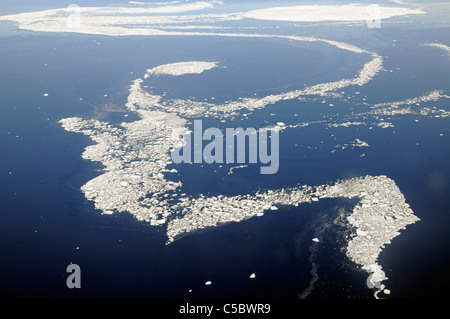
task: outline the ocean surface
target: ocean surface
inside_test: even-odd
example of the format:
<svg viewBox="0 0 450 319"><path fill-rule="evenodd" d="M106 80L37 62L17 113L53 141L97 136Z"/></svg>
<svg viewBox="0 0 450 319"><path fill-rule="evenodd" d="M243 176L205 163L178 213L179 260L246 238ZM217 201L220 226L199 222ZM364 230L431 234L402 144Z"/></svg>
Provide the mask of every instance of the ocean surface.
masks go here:
<svg viewBox="0 0 450 319"><path fill-rule="evenodd" d="M350 77L367 61L364 57L319 43L293 43L279 39L209 37L113 37L92 35L32 33L23 31L1 36L0 41L0 143L3 151L0 160L0 297L173 298L268 298L297 299L310 287L306 298L373 298L373 292L366 287L367 274L345 256L345 237L350 231L335 219L342 210L350 212L356 202L346 199L330 199L268 212L263 216L194 233L166 246L164 226L150 227L127 213L101 215L79 190L82 185L101 173L102 166L80 158L84 148L93 143L86 136L65 131L58 123L60 119L76 116L118 123L133 120L124 107L131 81L144 75L146 69L172 62L197 60L219 62L218 69L200 76L152 78L149 90L173 98L224 101L284 92L305 86ZM382 251L378 259L388 278L386 285L392 292L387 298L441 297L448 286L450 201L450 119L411 115L387 116L394 127L385 128L369 125L337 127L316 124L280 132L280 166L276 175L259 175L259 163L228 173L231 166L215 164L171 164L179 173L170 178L183 181L183 191L190 195L234 195L301 185L320 185L342 179L367 175L385 175L394 180L420 221L409 226ZM362 98L368 103L405 100L438 89L450 93L449 58L438 50L418 46L431 40L444 41L449 33L438 28L415 29L387 27L348 42L385 56L384 71L363 87L348 87L343 90L351 99L335 98L281 101L232 122L204 118L203 127L260 127L281 122L293 124L331 118L344 121L348 114L369 111ZM80 264L82 289L68 289L66 268L71 263ZM336 145L348 143L356 138L366 141L370 147L332 151ZM421 104L450 111L449 99ZM320 235L324 240L315 244L311 239ZM313 267L317 267L315 281L311 284Z"/></svg>

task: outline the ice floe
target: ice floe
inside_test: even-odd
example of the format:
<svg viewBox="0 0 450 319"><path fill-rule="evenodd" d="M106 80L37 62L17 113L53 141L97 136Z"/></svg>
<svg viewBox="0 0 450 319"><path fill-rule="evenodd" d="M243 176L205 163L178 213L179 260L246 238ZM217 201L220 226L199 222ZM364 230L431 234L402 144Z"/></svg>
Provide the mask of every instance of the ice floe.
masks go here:
<svg viewBox="0 0 450 319"><path fill-rule="evenodd" d="M229 175L234 173L234 170L242 168L245 168L249 166L247 165L237 165L239 166L230 167L228 174L229 174Z"/></svg>
<svg viewBox="0 0 450 319"><path fill-rule="evenodd" d="M402 101L388 102L380 103L373 105L373 108L385 107L388 106L393 108L397 108L403 105L415 105L426 102L432 101L436 101L442 98L450 98L450 97L444 94L443 95L444 90L434 90L424 95L407 99Z"/></svg>
<svg viewBox="0 0 450 319"><path fill-rule="evenodd" d="M290 6L276 7L254 10L242 14L248 18L267 20L292 21L304 22L321 21L365 21L373 19L373 13L370 12L370 7L363 4L347 4L343 5L306 5ZM397 16L413 14L424 14L424 10L399 7L377 6L377 19L385 19Z"/></svg>
<svg viewBox="0 0 450 319"><path fill-rule="evenodd" d="M175 218L170 221L167 228L168 237L170 242L180 235L220 224L245 220L272 209L275 204L290 205L296 205L309 202L315 197L319 199L340 197L351 198L357 198L361 201L353 210L352 214L347 217L349 224L355 228L355 236L347 242L346 252L347 256L369 273L368 282L368 288L380 288L380 282L386 279L381 266L377 262L378 257L384 246L390 243L392 239L399 235L401 230L419 220L412 211L394 181L384 176L368 176L335 182L329 185L322 185L314 187L305 185L294 188L288 188L263 192L258 192L253 195L249 195L206 197L202 196L190 199L184 199L181 206L185 213L182 217Z"/></svg>
<svg viewBox="0 0 450 319"><path fill-rule="evenodd" d="M185 5L156 8L82 8L83 22L78 30L67 29L65 9L59 9L5 16L0 19L16 21L22 29L50 32L74 32L113 35L185 35L260 38L276 38L291 41L317 42L365 56L368 60L353 77L309 86L286 92L259 97L248 97L220 104L178 99L167 99L160 95L148 93L143 84L146 79L160 75L181 76L187 74L198 74L216 67L218 62L197 61L175 62L148 69L142 78L135 79L130 86L126 107L128 111L136 113L139 117L136 121L114 125L96 120L76 117L60 120L62 127L68 131L81 133L90 137L96 143L87 147L81 156L86 159L101 163L104 167L102 174L83 185L82 190L86 198L105 214L128 212L137 218L154 226L165 226L168 244L180 237L202 229L228 223L241 221L270 212L276 214L277 205L297 205L327 198L355 198L360 200L346 220L355 233L349 240L345 249L347 257L368 273L367 284L369 288L387 291L381 282L387 279L382 268L378 263L378 257L383 248L407 226L419 220L412 211L394 181L385 176L367 176L340 181L330 184L313 186L309 185L230 196L219 195L191 197L182 192L182 182L167 180L165 173L174 172L166 167L170 164L169 150L183 143L182 135L187 133L187 118L209 116L230 120L242 110L254 111L283 100L291 100L309 96L329 96L349 86L363 86L373 79L382 69L383 59L380 55L340 41L301 36L261 34L203 32L178 32L162 30L157 26L195 22L215 22L237 20L247 17L262 19L279 19L280 11L286 13L286 9L259 10L246 13L163 16L154 15L161 13L172 13L209 8L204 2L196 2L189 7ZM400 114L411 114L410 106L447 97L442 91L433 91L427 95L402 101L372 105L370 112L355 114L355 117ZM320 120L306 123L289 124L279 121L274 125L263 128L281 130L325 123L331 127L363 125L359 120L351 120L338 124L333 120ZM383 7L385 18L403 14L418 14L420 10L401 8L390 9ZM422 108L416 113L438 116L449 116L442 109ZM350 16L338 15L336 19L362 20L354 14L364 6L352 5L354 12ZM329 19L326 11L335 6L328 6L314 16L319 21ZM369 147L367 142L356 139L346 146Z"/></svg>
<svg viewBox="0 0 450 319"><path fill-rule="evenodd" d="M356 126L365 125L365 123L364 122L360 122L354 121L354 122L336 123L331 123L327 125L330 127L345 127Z"/></svg>
<svg viewBox="0 0 450 319"><path fill-rule="evenodd" d="M444 45L446 44L438 43L426 43L428 44L424 44L424 46L435 47L444 51L449 57L450 55L450 46Z"/></svg>
<svg viewBox="0 0 450 319"><path fill-rule="evenodd" d="M378 125L378 126L382 128L386 128L393 127L395 126L391 123L389 122L380 122L376 124Z"/></svg>
<svg viewBox="0 0 450 319"><path fill-rule="evenodd" d="M393 181L385 176L373 177L369 176L336 182L331 185L310 186L305 185L294 188L264 191L234 196L207 196L190 197L181 192L182 183L165 179L164 173L169 171L166 166L171 163L169 152L171 148L182 143L182 136L186 131L187 117L192 114L200 115L207 114L218 115L210 110L214 108L220 109L218 105L195 104L193 109L190 102L185 102L192 113L182 111L177 114L165 112L163 96L150 94L142 87L143 79L137 79L132 82L126 106L130 112L136 112L140 119L131 122L114 125L96 120L91 120L74 117L61 120L61 124L67 131L78 132L89 136L96 144L88 146L82 154L83 158L102 163L105 172L81 186L86 198L94 202L96 208L107 214L126 211L154 226L166 224L167 243L170 243L182 236L203 229L231 222L237 222L278 209L277 205L297 205L326 198L344 197L360 199L360 203L348 218L349 225L355 228L355 237L349 240L346 250L347 256L356 263L370 270L370 282L377 288L377 283L381 281L381 265L374 276L374 271L378 256L384 246L399 234L399 230L418 220L405 202L403 196ZM167 74L178 73L178 64L169 64L164 67ZM366 142L356 139L350 145L358 147L368 147ZM285 122L278 122L276 126L286 127Z"/></svg>
<svg viewBox="0 0 450 319"><path fill-rule="evenodd" d="M339 144L334 148L346 149L350 147L354 147L352 148L359 147L369 147L369 145L368 143L357 138L357 139L354 140L347 144Z"/></svg>

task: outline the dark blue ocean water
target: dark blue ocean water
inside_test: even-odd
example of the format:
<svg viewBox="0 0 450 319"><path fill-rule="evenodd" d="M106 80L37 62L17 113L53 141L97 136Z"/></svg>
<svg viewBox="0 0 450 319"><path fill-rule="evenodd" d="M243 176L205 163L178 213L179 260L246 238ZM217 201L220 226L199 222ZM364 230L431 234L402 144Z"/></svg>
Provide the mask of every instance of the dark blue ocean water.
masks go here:
<svg viewBox="0 0 450 319"><path fill-rule="evenodd" d="M352 76L365 58L322 46L318 52L313 44L299 44L273 39L245 39L161 37L150 38L142 37L113 38L98 36L25 34L0 39L0 143L3 151L0 160L0 282L0 297L182 298L233 297L258 298L295 298L306 289L311 279L311 238L334 219L339 209L350 211L355 203L345 199L323 200L317 203L284 208L261 217L185 237L170 245L165 245L164 229L147 226L126 213L103 217L79 191L82 185L100 173L101 165L80 159L84 148L91 143L85 136L64 131L56 121L71 116L92 117L112 121L125 121L124 105L131 80L143 76L145 69L166 63L194 60L219 61L219 67L198 77L174 78L161 76L153 81L154 93L167 92L167 97L204 99L214 96L218 101L283 92L303 86ZM421 221L408 227L383 250L379 260L386 272L393 298L439 296L447 285L450 172L450 134L448 118L430 118L407 115L389 119L396 127L385 129L368 125L349 128L327 128L317 125L283 131L280 135L280 169L276 175L259 175L259 164L227 174L230 167L214 165L177 165L186 194L233 194L251 193L259 189L276 189L300 184L319 185L340 179L366 175L386 175L394 180ZM345 89L346 95L358 91L371 103L400 100L425 94L435 88L449 92L448 59L441 52L417 46L423 41L442 36L437 30L408 33L396 47L380 44L378 52L387 58L383 67L396 72L382 72L366 86ZM337 224L322 235L330 240L320 245L314 255L319 277L309 298L371 298L371 291L365 287L366 274L356 269L341 250L345 231ZM290 124L327 118L344 119L346 114L368 110L361 100L328 99L325 105L318 99L307 101L284 101L255 112L246 119L228 123L205 118L204 126L259 127L280 121ZM82 272L82 289L71 290L66 287L66 267L71 262L80 265ZM356 138L369 142L369 148L330 152L336 144L348 143ZM449 110L448 99L427 104ZM318 146L314 151L297 145ZM386 29L386 37L396 33ZM256 279L248 279L254 271ZM205 287L207 279L214 283Z"/></svg>

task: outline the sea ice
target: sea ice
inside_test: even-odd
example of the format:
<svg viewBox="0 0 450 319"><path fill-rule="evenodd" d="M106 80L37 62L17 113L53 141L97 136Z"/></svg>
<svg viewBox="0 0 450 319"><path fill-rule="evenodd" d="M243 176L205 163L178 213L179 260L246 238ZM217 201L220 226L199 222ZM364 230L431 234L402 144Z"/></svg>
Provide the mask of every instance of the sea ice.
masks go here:
<svg viewBox="0 0 450 319"><path fill-rule="evenodd" d="M230 196L204 196L192 197L180 192L183 183L166 179L167 166L170 161L169 150L183 142L181 137L186 132L187 118L211 116L223 119L233 118L239 110L253 111L284 100L290 100L309 95L322 96L332 96L333 92L351 86L363 86L374 78L382 68L383 59L379 54L367 51L347 43L310 37L257 34L194 32L168 32L150 28L143 29L119 27L121 23L135 22L141 10L123 10L119 8L94 9L85 8L86 20L81 33L96 33L114 35L143 34L192 35L261 38L277 38L292 41L321 42L340 49L370 57L354 77L310 86L287 92L259 97L246 97L221 104L183 100L170 100L162 96L148 93L142 85L144 80L152 76L164 75L179 76L186 74L200 74L217 66L219 62L195 61L179 62L162 65L149 69L143 77L135 79L130 87L126 108L140 117L137 121L113 125L105 122L75 118L64 119L59 122L68 131L83 133L96 143L87 147L82 155L86 159L101 162L105 168L103 173L85 184L82 189L87 199L93 201L96 208L106 214L126 211L154 226L166 225L167 242L171 243L180 236L201 229L231 222L238 222L256 216L261 216L267 211L277 209L276 205L297 205L326 198L357 198L360 202L347 219L349 226L355 228L355 236L350 238L345 248L348 258L369 272L368 286L380 289L382 281L386 279L383 271L377 260L382 248L398 235L401 229L419 220L412 212L394 181L385 176L366 176L314 187L306 185L290 188ZM18 20L20 27L53 32L65 31L61 21L52 17L62 12L49 10L44 12L0 17L0 20ZM404 101L374 105L369 114L360 113L355 116L381 115L385 112L399 112L397 114L408 114L409 110L402 110L393 106L409 105L445 97L441 91L433 91L429 95ZM184 23L189 20L211 19L215 21L226 21L237 18L226 15L206 16L201 18L194 16L183 16L175 23ZM330 123L330 119L289 125L277 121L278 129L303 127L314 123L319 124ZM174 21L174 17L153 17L144 17L141 22L164 23ZM448 113L431 109L422 109L420 113L444 116ZM103 14L112 19L108 25L102 25L102 20L96 17ZM367 147L369 143L356 139L352 146ZM362 125L357 121L348 121L339 126ZM124 18L118 14L131 12L137 16ZM175 194L176 202L168 200L167 194ZM117 185L127 187L126 193ZM277 11L271 11L272 17Z"/></svg>
<svg viewBox="0 0 450 319"><path fill-rule="evenodd" d="M293 6L275 7L255 10L243 13L244 17L263 20L298 21L306 22L319 21L366 21L373 19L373 15L369 12L367 5L361 4L347 4L343 5L303 5ZM385 19L397 16L413 14L424 14L425 12L419 9L412 9L401 7L396 7L378 6L377 19Z"/></svg>
<svg viewBox="0 0 450 319"><path fill-rule="evenodd" d="M167 75L178 76L188 74L199 74L204 71L209 70L218 66L218 62L194 61L190 61L188 62L180 62L161 65L151 69L148 69L146 75Z"/></svg>
<svg viewBox="0 0 450 319"><path fill-rule="evenodd" d="M424 46L435 47L440 49L444 51L450 56L450 46L444 45L446 44L438 43L426 43L428 44L424 44Z"/></svg>
<svg viewBox="0 0 450 319"><path fill-rule="evenodd" d="M67 23L67 19L71 13L67 8L53 9L0 16L0 20L5 20L17 22L20 29L42 32L72 32L118 36L131 35L191 35L191 32L167 31L171 29L199 29L209 27L198 23L216 23L239 20L247 18L266 20L297 21L366 21L374 17L368 12L368 6L361 4L337 5L308 5L277 7L272 7L244 12L167 15L171 13L178 13L196 10L210 9L221 2L203 1L198 2L154 7L80 7L79 12L82 17L82 23L75 27ZM415 14L424 14L423 10L401 7L379 6L377 19L385 19L397 16ZM213 25L212 29L227 27L222 25ZM185 25L190 22L194 25Z"/></svg>

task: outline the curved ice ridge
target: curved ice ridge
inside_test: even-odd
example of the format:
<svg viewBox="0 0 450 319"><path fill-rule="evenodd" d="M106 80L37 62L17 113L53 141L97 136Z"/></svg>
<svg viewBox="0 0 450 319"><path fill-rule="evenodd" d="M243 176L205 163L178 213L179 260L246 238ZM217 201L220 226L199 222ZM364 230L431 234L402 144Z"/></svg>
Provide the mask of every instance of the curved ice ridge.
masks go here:
<svg viewBox="0 0 450 319"><path fill-rule="evenodd" d="M236 115L238 111L245 109L252 111L263 108L270 104L273 104L282 100L291 100L304 96L315 95L324 96L336 90L342 89L349 86L362 86L368 83L382 68L383 60L381 56L376 53L364 50L352 45L342 42L312 37L260 34L208 33L194 33L198 35L237 37L274 38L280 38L289 40L309 42L322 42L336 47L340 49L359 54L369 55L372 59L365 64L354 78L346 79L314 85L300 90L295 90L283 93L270 95L260 98L248 97L222 104L215 104L207 102L187 100L171 100L161 101L160 96L148 94L141 86L143 79L136 79L130 89L129 104L126 105L130 110L145 109L152 107L155 109L173 114L178 114L184 117L208 116L221 117L228 117ZM148 78L147 74L144 78ZM131 102L133 106L129 105Z"/></svg>
<svg viewBox="0 0 450 319"><path fill-rule="evenodd" d="M374 18L374 13L370 11L371 7L363 4L353 3L354 4L334 5L302 5L270 8L260 9L247 12L243 14L246 17L256 19L267 20L308 22L317 21L367 21ZM421 14L426 13L422 10L405 8L403 7L392 7L378 6L371 10L376 10L376 19L385 19L397 16L413 14Z"/></svg>

